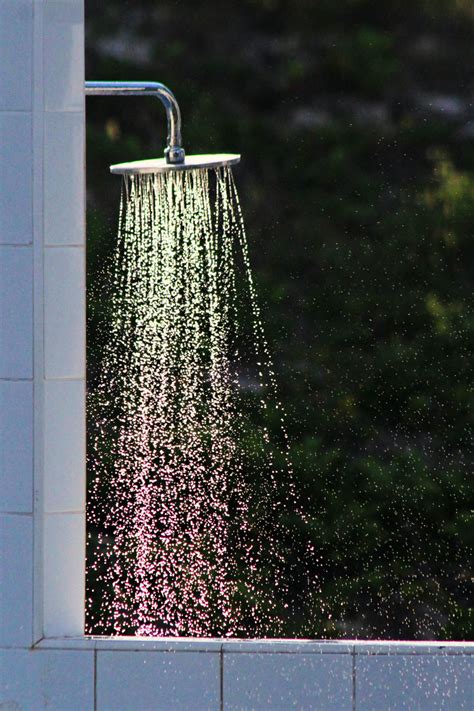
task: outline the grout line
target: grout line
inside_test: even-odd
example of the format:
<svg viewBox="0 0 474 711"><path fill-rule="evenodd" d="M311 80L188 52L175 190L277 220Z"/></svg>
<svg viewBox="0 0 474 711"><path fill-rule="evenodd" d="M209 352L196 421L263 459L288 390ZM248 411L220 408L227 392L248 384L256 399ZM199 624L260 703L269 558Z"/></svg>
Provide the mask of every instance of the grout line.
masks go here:
<svg viewBox="0 0 474 711"><path fill-rule="evenodd" d="M352 705L353 711L356 711L356 659L355 646L352 653Z"/></svg>
<svg viewBox="0 0 474 711"><path fill-rule="evenodd" d="M38 622L38 547L38 523L36 517L35 486L37 451L36 439L37 435L36 408L36 399L37 347L36 341L37 289L36 277L38 248L35 238L37 226L36 204L37 198L37 183L38 179L35 174L35 169L40 158L37 150L38 118L37 95L39 90L35 85L41 72L40 68L36 66L36 59L38 52L39 36L42 32L42 25L39 18L40 11L34 2L32 8L32 55L30 69L31 119L31 138L32 148L31 171L31 233L32 255L32 272L31 276L32 298L32 384L31 418L32 434L31 469L31 498L33 514L32 521L32 560L31 595L31 632L34 643L33 648L40 642L44 635L42 623Z"/></svg>
<svg viewBox="0 0 474 711"><path fill-rule="evenodd" d="M17 650L28 651L28 652L40 650L42 651L40 646L38 649L37 644L39 643L33 643L29 644L27 643L23 644L17 643L8 644L2 643L0 646L0 650L1 652L13 650ZM4 691L5 687L2 687L2 692ZM4 709L8 709L8 707L3 706ZM9 707L13 709L15 707ZM0 709L2 708L0 705ZM3 673L3 667L2 670ZM2 680L3 683L3 677Z"/></svg>
<svg viewBox="0 0 474 711"><path fill-rule="evenodd" d="M224 650L223 645L221 645L220 654L220 711L224 711Z"/></svg>
<svg viewBox="0 0 474 711"><path fill-rule="evenodd" d="M43 380L45 383L56 382L83 382L86 380L85 376L52 376L44 377Z"/></svg>
<svg viewBox="0 0 474 711"><path fill-rule="evenodd" d="M97 711L97 650L94 650L93 676L93 707L94 711Z"/></svg>
<svg viewBox="0 0 474 711"><path fill-rule="evenodd" d="M48 250L51 249L73 249L71 248L78 249L82 249L86 248L84 243L69 243L63 244L57 243L53 244L49 244L45 243L44 248Z"/></svg>
<svg viewBox="0 0 474 711"><path fill-rule="evenodd" d="M44 113L49 114L81 114L85 111L84 110L83 108L46 108L45 106Z"/></svg>
<svg viewBox="0 0 474 711"><path fill-rule="evenodd" d="M33 383L34 379L33 377L25 378L5 377L0 377L0 383L5 382Z"/></svg>
<svg viewBox="0 0 474 711"><path fill-rule="evenodd" d="M4 248L2 247L9 248L20 248L18 249L32 248L33 244L32 240L31 242L17 243L1 242L0 244L0 248Z"/></svg>

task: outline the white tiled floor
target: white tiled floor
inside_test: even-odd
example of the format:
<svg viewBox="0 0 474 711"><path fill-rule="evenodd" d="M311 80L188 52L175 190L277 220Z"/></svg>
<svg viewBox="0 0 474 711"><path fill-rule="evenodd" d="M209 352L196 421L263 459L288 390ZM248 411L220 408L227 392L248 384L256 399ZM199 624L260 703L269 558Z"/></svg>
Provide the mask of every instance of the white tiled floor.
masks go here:
<svg viewBox="0 0 474 711"><path fill-rule="evenodd" d="M0 244L32 244L32 121L30 112L0 112L0 183L2 187L0 191Z"/></svg>
<svg viewBox="0 0 474 711"><path fill-rule="evenodd" d="M84 223L85 215L84 192L84 116L82 112L51 112L45 114L45 155L44 164L45 186L44 215L45 245L82 245L84 240Z"/></svg>
<svg viewBox="0 0 474 711"><path fill-rule="evenodd" d="M0 667L2 674L2 682L0 690L0 709L7 711L44 711L92 711L94 707L93 686L93 652L74 652L50 650L43 652L23 650L1 650L0 655Z"/></svg>
<svg viewBox="0 0 474 711"><path fill-rule="evenodd" d="M0 45L0 110L31 110L31 80L32 46L33 6L32 0L1 0Z"/></svg>
<svg viewBox="0 0 474 711"><path fill-rule="evenodd" d="M84 463L85 459L85 412L84 397L85 383L81 380L50 380L45 382L45 440L44 444L45 460L45 491L44 506L46 512L84 511L85 501Z"/></svg>
<svg viewBox="0 0 474 711"><path fill-rule="evenodd" d="M28 247L12 247L0 246L0 378L9 378L23 379L32 378L33 336L32 311L32 250Z"/></svg>
<svg viewBox="0 0 474 711"><path fill-rule="evenodd" d="M74 248L49 248L45 250L44 273L45 277L45 378L83 378L85 373L85 269L83 248Z"/></svg>
<svg viewBox="0 0 474 711"><path fill-rule="evenodd" d="M33 536L32 517L28 515L18 515L0 514L0 638L2 646L29 646L32 642L32 628Z"/></svg>
<svg viewBox="0 0 474 711"><path fill-rule="evenodd" d="M465 656L419 655L376 655L378 656L356 656L356 711L471 711L474 707L473 690L474 686L473 671L473 658Z"/></svg>
<svg viewBox="0 0 474 711"><path fill-rule="evenodd" d="M15 512L32 512L33 443L32 439L33 411L33 386L31 381L0 381L0 511Z"/></svg>
<svg viewBox="0 0 474 711"><path fill-rule="evenodd" d="M97 665L97 707L99 711L220 711L219 671L219 654L210 652L117 652L98 652Z"/></svg>
<svg viewBox="0 0 474 711"><path fill-rule="evenodd" d="M224 686L223 690L225 711L248 711L252 709L259 710L284 711L293 708L303 711L352 711L352 657L348 654L290 654L286 653L272 654L229 653L224 656Z"/></svg>

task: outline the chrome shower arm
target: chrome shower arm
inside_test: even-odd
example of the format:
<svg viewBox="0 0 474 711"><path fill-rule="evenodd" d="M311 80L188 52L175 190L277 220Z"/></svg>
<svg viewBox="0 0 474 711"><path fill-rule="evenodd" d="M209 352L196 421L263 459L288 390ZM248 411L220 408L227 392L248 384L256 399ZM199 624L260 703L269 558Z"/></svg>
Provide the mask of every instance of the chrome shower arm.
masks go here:
<svg viewBox="0 0 474 711"><path fill-rule="evenodd" d="M157 82L124 82L102 81L85 81L85 95L135 95L156 96L163 104L166 112L168 128L167 146L165 150L166 163L179 164L184 163L185 152L182 146L181 127L181 116L179 106L172 91L162 84Z"/></svg>

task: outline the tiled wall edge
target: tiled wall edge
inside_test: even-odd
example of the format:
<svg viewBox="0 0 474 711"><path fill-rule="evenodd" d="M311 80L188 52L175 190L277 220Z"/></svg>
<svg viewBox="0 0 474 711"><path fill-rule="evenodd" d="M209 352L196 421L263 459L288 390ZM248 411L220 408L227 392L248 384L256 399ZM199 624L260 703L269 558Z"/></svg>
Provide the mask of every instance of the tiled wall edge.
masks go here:
<svg viewBox="0 0 474 711"><path fill-rule="evenodd" d="M33 446L34 468L33 496L34 508L34 538L33 619L32 640L34 644L44 636L45 630L44 604L47 597L44 588L46 582L44 574L45 548L44 454L45 360L45 256L55 254L56 248L64 248L64 254L71 254L69 247L80 248L82 265L85 259L83 233L68 244L48 245L49 240L45 233L45 139L46 123L52 115L78 116L84 127L85 120L85 97L83 93L84 77L80 34L83 38L83 29L79 15L84 13L82 0L73 0L77 10L74 18L76 38L74 68L76 79L74 88L75 96L64 94L65 103L60 103L61 96L44 85L55 50L50 43L45 43L45 21L46 3L34 1L33 36L33 70L32 74L33 90L32 102L33 158L33 272L34 352L33 373L34 395L34 439ZM58 380L81 380L85 386L85 375L82 371L69 374L58 372ZM72 517L83 516L83 509L76 511L78 502L74 501L67 507ZM59 37L60 50L67 60L69 44ZM68 80L71 67L70 63L58 70ZM85 174L82 157L85 153L82 149L78 170ZM73 624L73 633L82 632L82 627ZM48 520L57 519L56 512L49 515ZM81 572L82 549L77 569ZM80 220L79 231L84 232L84 223ZM83 201L85 196L82 188L79 200ZM82 600L80 604L82 614L84 605ZM79 280L82 289L84 280ZM79 269L85 273L84 265ZM56 373L51 373L53 381ZM64 631L59 623L59 630ZM68 630L67 624L64 633Z"/></svg>
<svg viewBox="0 0 474 711"><path fill-rule="evenodd" d="M44 185L44 85L43 78L44 74L43 51L44 42L43 19L43 5L35 2L33 22L33 64L32 79L33 83L32 96L33 122L33 272L34 358L33 365L34 381L33 404L34 412L33 429L33 503L34 517L33 540L33 621L32 636L34 641L41 639L43 635L43 437L44 390L43 385L44 357L44 331L43 292L44 286L43 263L44 207L43 193Z"/></svg>
<svg viewBox="0 0 474 711"><path fill-rule="evenodd" d="M85 285L86 281L85 266L85 251L83 247L62 248L44 249L44 375L45 379L71 379L80 380L85 378Z"/></svg>
<svg viewBox="0 0 474 711"><path fill-rule="evenodd" d="M206 640L174 639L106 638L80 637L44 638L36 646L41 649L94 649L98 651L177 652L188 652L197 651L215 653L221 651L225 654L323 654L376 655L380 654L408 656L417 655L474 655L474 642L435 642L429 643L405 642L401 643L379 642L381 643L351 641L329 642L322 641L290 642L283 640L277 640L270 642L255 640L231 642L227 640L213 639Z"/></svg>
<svg viewBox="0 0 474 711"><path fill-rule="evenodd" d="M91 649L81 648L77 648L74 650L69 649L62 658L61 669L63 673L68 670L75 669L75 687L83 689L86 684L90 692L86 702L84 698L81 708L85 711L101 711L101 709L110 708L101 703L97 693L100 683L105 684L109 679L104 674L100 664L100 660L108 659L109 663L109 672L112 666L112 672L115 667L114 661L119 662L120 656L111 655L110 650L93 650L93 654L91 654ZM226 703L230 704L229 708L235 708L231 701L227 701L225 695L229 687L223 684L225 666L224 668L222 663L227 655L221 653L217 649L209 653L221 657L221 662L217 667L212 678L214 683L219 684L219 690L217 700L216 698L217 705L212 707L216 711L218 708L223 709L227 708ZM450 670L455 669L457 674L458 682L462 679L465 687L468 677L469 671L465 661L459 658L459 664L451 665ZM25 674L25 662L28 661L27 671L29 669L34 657L36 667L39 662L40 658L47 660L56 653L49 651L45 647L43 652L40 651L37 657L35 654L27 659L23 659L22 673ZM24 655L28 650L18 648L14 646L4 646L0 648L4 654L9 652L13 655L20 653ZM358 707L359 699L352 695L352 698L348 698L349 705L343 708L350 708L354 711ZM404 688L405 694L410 694L413 688L414 693L418 691L418 682L416 679L412 686ZM353 678L353 682L358 681L364 681L363 674L360 678L356 668L356 674ZM81 662L88 657L90 658L92 663L88 663L87 668ZM330 673L331 667L326 664L322 667L326 669L325 674ZM54 659L57 664L60 658L58 654ZM254 681L258 683L259 679L258 676ZM400 655L406 658L408 655ZM43 662L39 668L43 668ZM358 655L353 655L354 659ZM425 682L429 683L428 678ZM407 671L410 667L406 667ZM326 656L326 663L328 659Z"/></svg>

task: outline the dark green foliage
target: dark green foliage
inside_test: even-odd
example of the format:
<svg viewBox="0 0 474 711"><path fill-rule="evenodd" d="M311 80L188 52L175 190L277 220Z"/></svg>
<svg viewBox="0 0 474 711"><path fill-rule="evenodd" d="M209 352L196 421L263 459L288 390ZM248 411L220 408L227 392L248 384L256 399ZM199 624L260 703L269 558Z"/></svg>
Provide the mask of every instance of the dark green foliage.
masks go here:
<svg viewBox="0 0 474 711"><path fill-rule="evenodd" d="M469 559L472 548L472 442L474 205L474 114L471 106L474 16L471 3L457 0L403 2L246 0L240 3L151 2L129 3L113 0L103 4L88 2L88 77L92 79L158 79L174 88L183 111L185 144L189 152L242 151L243 163L235 172L241 194L267 334L274 353L281 395L286 408L295 472L307 504L308 520L300 534L314 545L316 556L311 599L295 613L286 633L320 637L365 637L473 639ZM89 283L95 283L113 243L119 195L118 181L107 174L110 163L160 154L166 137L163 108L152 99L88 99ZM107 313L106 299L91 288L89 367L92 374L100 342L96 329L97 314ZM120 53L104 51L104 38L125 37ZM149 46L148 57L135 52Z"/></svg>

